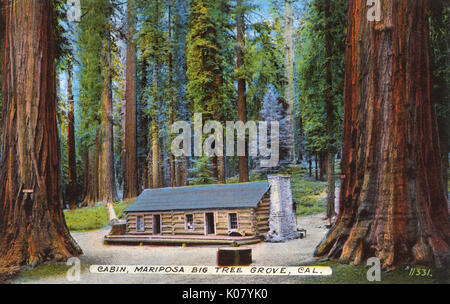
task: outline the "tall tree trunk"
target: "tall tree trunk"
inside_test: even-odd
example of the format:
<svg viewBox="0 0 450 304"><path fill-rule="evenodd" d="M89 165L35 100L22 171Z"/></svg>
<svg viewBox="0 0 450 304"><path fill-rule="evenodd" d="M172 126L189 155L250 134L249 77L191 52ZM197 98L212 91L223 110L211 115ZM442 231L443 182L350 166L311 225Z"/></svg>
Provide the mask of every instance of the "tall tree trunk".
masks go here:
<svg viewBox="0 0 450 304"><path fill-rule="evenodd" d="M224 184L226 183L225 168L225 157L223 156L218 156L217 159L217 179L219 184Z"/></svg>
<svg viewBox="0 0 450 304"><path fill-rule="evenodd" d="M241 10L237 18L237 41L238 45L237 56L237 68L240 72L243 68L244 61L245 37L245 17L243 11L243 0L237 0L237 7ZM241 76L238 80L238 120L245 123L247 121L246 96L246 81L242 73ZM249 179L248 174L248 162L247 151L245 156L238 156L239 162L238 169L239 167L239 182L248 182Z"/></svg>
<svg viewBox="0 0 450 304"><path fill-rule="evenodd" d="M450 254L450 233L449 214L442 181L436 120L430 94L430 74L427 0L383 1L382 22L371 22L366 18L368 9L363 1L349 0L348 12L347 57L345 88L344 140L342 160L343 179L341 185L338 219L325 238L316 249L315 256L326 256L344 263L362 264L369 257L379 257L383 268L392 268L405 263L423 264L441 266L448 263Z"/></svg>
<svg viewBox="0 0 450 304"><path fill-rule="evenodd" d="M99 166L99 171L100 175L99 180L99 187L100 201L102 201L104 205L118 201L115 179L114 160L114 145L113 128L112 105L112 89L111 60L111 43L109 33L106 42L106 46L104 60L104 81L102 99L102 120L101 143L101 154L99 158L100 161Z"/></svg>
<svg viewBox="0 0 450 304"><path fill-rule="evenodd" d="M137 145L142 152L138 153L138 179L139 193L143 189L149 188L150 182L148 176L149 175L148 162L147 158L150 150L149 145L149 118L148 114L144 110L147 105L147 101L144 94L141 93L138 111L138 129L139 127L138 136L138 145ZM142 76L141 80L140 91L143 92L147 85L147 71L148 65L147 60L144 56L141 66L142 64L141 70Z"/></svg>
<svg viewBox="0 0 450 304"><path fill-rule="evenodd" d="M0 178L0 270L10 266L32 265L51 260L63 261L72 256L81 254L81 250L72 238L67 228L62 210L62 194L59 182L60 178L56 113L55 58L54 23L52 1L27 1L21 0L13 1L3 0L1 8L5 17L5 30L2 38L5 57L3 61L3 123L2 162Z"/></svg>
<svg viewBox="0 0 450 304"><path fill-rule="evenodd" d="M101 172L99 165L99 157L101 153L100 149L101 143L100 136L100 132L98 129L97 133L95 146L88 148L86 153L87 159L87 165L85 162L85 178L87 177L85 182L86 192L83 201L83 206L92 206L100 201L99 188L99 184L100 176L99 172Z"/></svg>
<svg viewBox="0 0 450 304"><path fill-rule="evenodd" d="M309 154L308 159L309 175L309 177L312 177L312 156L310 155Z"/></svg>
<svg viewBox="0 0 450 304"><path fill-rule="evenodd" d="M325 0L324 10L325 20L325 34L326 80L327 87L326 98L326 118L327 116L326 128L328 140L327 147L327 217L330 222L335 213L335 185L334 162L334 120L334 108L332 92L333 85L332 80L331 62L332 58L331 41L330 14L330 0Z"/></svg>
<svg viewBox="0 0 450 304"><path fill-rule="evenodd" d="M177 180L176 182L177 186L187 186L188 184L188 158L184 156L182 156L177 158L176 163L176 176Z"/></svg>
<svg viewBox="0 0 450 304"><path fill-rule="evenodd" d="M327 168L328 170L327 163L327 152L325 151L321 151L319 154L319 178L321 181L325 181L325 177L327 174Z"/></svg>
<svg viewBox="0 0 450 304"><path fill-rule="evenodd" d="M153 167L152 169L153 163L153 151L152 146L147 155L146 161L148 162L146 163L147 169L147 181L146 188L149 189L154 188L153 185ZM149 142L153 143L152 138L152 132L149 132L150 135L148 136L150 137Z"/></svg>
<svg viewBox="0 0 450 304"><path fill-rule="evenodd" d="M2 65L3 61L3 52L4 44L3 46L4 38L3 40L4 34L4 15L3 17L4 12L1 8L0 11L0 38L1 36L0 43L0 65ZM2 112L3 107L2 88L2 79L3 69L0 69L0 126L2 125ZM2 129L0 128L0 145L1 147L3 135L2 134ZM0 162L2 157L2 152L0 148ZM3 1L0 1L0 9L2 4L1 2Z"/></svg>
<svg viewBox="0 0 450 304"><path fill-rule="evenodd" d="M159 147L158 128L157 124L154 120L152 123L151 131L152 141L152 158L151 156L152 164L152 187L155 188L160 188L160 166Z"/></svg>
<svg viewBox="0 0 450 304"><path fill-rule="evenodd" d="M127 8L127 43L126 66L126 90L125 121L125 139L124 168L125 166L124 178L123 199L136 197L139 194L137 162L137 135L136 112L136 45L134 37L135 33L136 15L136 5L134 0L129 0Z"/></svg>
<svg viewBox="0 0 450 304"><path fill-rule="evenodd" d="M319 174L318 163L319 159L318 154L316 151L315 158L315 180L319 180Z"/></svg>
<svg viewBox="0 0 450 304"><path fill-rule="evenodd" d="M67 95L69 104L68 121L67 148L68 176L67 197L70 209L75 209L77 206L77 178L76 167L75 132L74 109L74 99L72 91L72 64L70 61L67 72L68 73L67 82Z"/></svg>
<svg viewBox="0 0 450 304"><path fill-rule="evenodd" d="M175 120L175 85L173 79L173 51L171 48L168 54L168 66L170 98L170 124L172 125ZM171 152L169 156L170 174L170 181L171 187L177 186L175 157ZM173 44L172 41L172 1L169 1L168 10L168 31L169 43Z"/></svg>
<svg viewBox="0 0 450 304"><path fill-rule="evenodd" d="M152 163L151 165L152 183L152 188L160 188L161 184L160 177L160 158L159 132L157 112L152 116L152 121L150 133L152 145L151 153L152 153L151 159ZM159 94L159 64L156 60L153 67L153 89L155 108L156 108L160 105Z"/></svg>
<svg viewBox="0 0 450 304"><path fill-rule="evenodd" d="M82 206L86 206L86 201L85 199L88 194L89 180L89 152L88 148L84 147L82 150L83 160L83 187L81 199L82 203Z"/></svg>
<svg viewBox="0 0 450 304"><path fill-rule="evenodd" d="M293 34L293 23L292 0L285 0L285 31L284 29L285 37L285 72L287 81L285 91L285 99L288 106L287 111L287 115L289 119L289 144L288 159L290 163L294 163L296 155L295 151L294 134L294 100L295 96L294 85L294 57Z"/></svg>

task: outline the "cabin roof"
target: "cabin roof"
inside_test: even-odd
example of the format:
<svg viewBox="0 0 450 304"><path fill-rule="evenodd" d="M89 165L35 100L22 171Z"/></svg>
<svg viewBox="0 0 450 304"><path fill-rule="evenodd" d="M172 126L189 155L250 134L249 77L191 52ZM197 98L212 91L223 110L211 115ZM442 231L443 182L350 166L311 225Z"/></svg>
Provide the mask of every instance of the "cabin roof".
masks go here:
<svg viewBox="0 0 450 304"><path fill-rule="evenodd" d="M269 184L265 182L248 183L225 185L214 185L171 188L151 189L144 190L138 197L131 206L126 209L125 212L145 212L168 211L183 211L205 209L223 209L246 208L255 208L264 195L269 189Z"/></svg>

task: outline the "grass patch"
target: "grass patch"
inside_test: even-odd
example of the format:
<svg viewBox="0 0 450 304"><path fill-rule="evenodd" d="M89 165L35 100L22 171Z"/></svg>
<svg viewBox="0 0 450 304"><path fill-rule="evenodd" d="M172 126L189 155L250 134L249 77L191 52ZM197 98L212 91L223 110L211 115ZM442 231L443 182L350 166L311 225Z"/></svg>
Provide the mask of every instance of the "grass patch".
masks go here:
<svg viewBox="0 0 450 304"><path fill-rule="evenodd" d="M291 181L292 192L293 200L296 205L297 215L305 216L310 215L322 213L326 211L326 198L325 200L326 192L326 183L315 181L311 181L293 177Z"/></svg>
<svg viewBox="0 0 450 304"><path fill-rule="evenodd" d="M67 275L67 271L74 265L66 265L66 263L53 263L49 264L42 264L34 268L26 269L21 272L17 276L14 280L19 282L23 281L53 277L63 277ZM81 263L81 273L86 271L90 268L86 265Z"/></svg>
<svg viewBox="0 0 450 304"><path fill-rule="evenodd" d="M339 263L331 261L324 261L324 262L317 263L311 265L324 266L329 266L332 268L333 272L332 276L324 277L306 277L301 280L302 283L315 284L437 284L450 283L449 270L445 269L431 269L429 277L413 276L409 276L410 268L407 266L388 272L384 271L381 272L381 281L371 282L367 280L367 273L371 266L355 266L339 264Z"/></svg>
<svg viewBox="0 0 450 304"><path fill-rule="evenodd" d="M89 207L81 208L73 210L65 211L64 213L66 221L68 227L71 232L82 231L86 231L98 229L105 227L108 223L108 218L107 207L103 206L98 206L96 207ZM131 204L131 200L118 203L114 204L114 209L118 218L122 218L124 210Z"/></svg>
<svg viewBox="0 0 450 304"><path fill-rule="evenodd" d="M284 173L291 175L291 184L293 200L296 205L297 215L304 216L319 214L326 211L326 183L324 182L306 179L306 169L296 166L295 167L291 167Z"/></svg>

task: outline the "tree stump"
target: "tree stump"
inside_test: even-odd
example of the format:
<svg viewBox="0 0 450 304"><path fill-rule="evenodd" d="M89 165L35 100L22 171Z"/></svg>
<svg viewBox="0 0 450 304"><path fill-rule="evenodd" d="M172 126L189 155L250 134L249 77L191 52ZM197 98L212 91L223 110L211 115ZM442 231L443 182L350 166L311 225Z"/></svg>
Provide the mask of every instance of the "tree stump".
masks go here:
<svg viewBox="0 0 450 304"><path fill-rule="evenodd" d="M219 248L217 254L217 262L218 266L245 266L250 265L252 261L252 257L251 248L243 247L225 247L223 248Z"/></svg>
<svg viewBox="0 0 450 304"><path fill-rule="evenodd" d="M116 221L112 223L112 226L111 230L110 235L125 235L126 233L126 222L124 221L120 221L116 220Z"/></svg>

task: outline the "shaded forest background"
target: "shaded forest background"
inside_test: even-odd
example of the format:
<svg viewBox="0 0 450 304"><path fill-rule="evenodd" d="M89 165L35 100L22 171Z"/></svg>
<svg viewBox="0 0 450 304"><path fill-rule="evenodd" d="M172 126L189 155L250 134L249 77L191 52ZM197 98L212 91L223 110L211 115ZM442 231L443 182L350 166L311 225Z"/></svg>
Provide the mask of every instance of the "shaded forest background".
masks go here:
<svg viewBox="0 0 450 304"><path fill-rule="evenodd" d="M239 157L211 158L174 158L170 152L170 125L177 120L191 121L194 112L203 113L204 119L229 120L281 120L281 163L272 173L290 164L302 164L315 179L325 180L329 168L334 168L334 155L339 157L342 134L346 23L346 1L331 1L327 10L325 0L291 1L222 1L192 0L151 1L133 0L127 2L86 0L82 2L82 17L79 23L67 22L66 7L62 2L55 6L58 21L57 42L57 62L58 122L64 202L74 207L116 201L136 196L145 188L224 182L240 176L239 181L248 181L248 175L260 178L265 172L252 157L242 160L248 164L248 171L239 171ZM446 182L448 146L448 30L448 6L436 6L432 15L430 28L433 65L433 96L439 121L444 177ZM292 20L292 27L286 27L287 21ZM327 181L334 185L334 178Z"/></svg>

